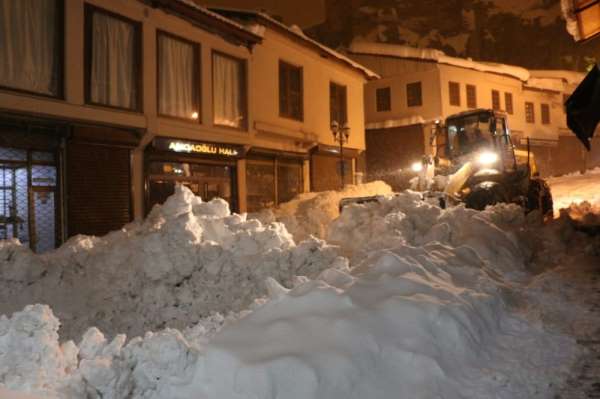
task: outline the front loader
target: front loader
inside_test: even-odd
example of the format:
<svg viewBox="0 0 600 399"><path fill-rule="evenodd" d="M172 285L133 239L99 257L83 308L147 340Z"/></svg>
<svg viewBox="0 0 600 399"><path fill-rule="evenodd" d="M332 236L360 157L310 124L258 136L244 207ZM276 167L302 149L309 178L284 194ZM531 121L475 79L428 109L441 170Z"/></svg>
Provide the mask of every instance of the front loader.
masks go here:
<svg viewBox="0 0 600 399"><path fill-rule="evenodd" d="M463 202L467 207L482 210L487 206L499 203L515 203L521 205L528 211L538 210L544 215L551 215L553 210L553 201L549 186L539 175L535 159L528 146L526 151L516 149L512 142L506 114L494 110L478 109L450 116L446 120L444 125L436 124L432 137L436 150L436 174L448 175L448 181L444 190L445 200L451 202Z"/></svg>
<svg viewBox="0 0 600 399"><path fill-rule="evenodd" d="M545 217L553 213L553 199L548 184L539 177L534 157L529 148L525 151L516 149L512 142L506 116L500 112L484 109L478 109L453 115L447 118L444 123L436 123L432 136L431 144L434 148L434 157L426 156L413 164L411 169L417 174L419 190L427 190L431 185L432 170L439 176L446 176L446 185L442 192L426 192L427 197L437 196L442 207L463 203L470 208L482 210L487 206L499 203L515 203L521 205L528 211L539 210ZM345 198L340 204L340 209L351 203L361 203L379 200L378 196L366 198Z"/></svg>

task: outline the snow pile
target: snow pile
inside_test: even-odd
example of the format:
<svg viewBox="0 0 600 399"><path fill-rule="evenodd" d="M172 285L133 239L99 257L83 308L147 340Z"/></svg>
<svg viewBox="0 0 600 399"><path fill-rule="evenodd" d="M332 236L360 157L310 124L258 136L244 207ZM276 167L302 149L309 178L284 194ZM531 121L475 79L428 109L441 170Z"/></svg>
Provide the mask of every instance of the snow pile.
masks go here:
<svg viewBox="0 0 600 399"><path fill-rule="evenodd" d="M313 238L297 245L281 223L264 225L243 215L230 214L227 203L221 199L204 203L189 190L181 185L162 207L156 207L143 224L133 225L103 237L76 236L55 252L39 257L16 242L0 242L0 313L8 314L32 303L48 303L61 319L63 324L62 336L75 337L94 324L111 335L117 332L136 334L167 326L180 328L194 323L213 312L244 311L255 299L266 295L265 279L270 276L289 288L297 275L315 278L322 270L338 265L345 267L347 260L338 257L338 249Z"/></svg>
<svg viewBox="0 0 600 399"><path fill-rule="evenodd" d="M460 206L442 210L436 205L422 201L420 193L407 191L394 196L381 199L377 203L357 204L346 207L339 218L332 223L328 233L327 241L341 246L344 254L355 260L365 258L371 251L391 248L400 245L420 246L435 242L456 247L462 247L474 257L480 257L511 278L517 278L523 275L528 251L509 231L499 229L496 224L517 225L524 223L524 211L516 205L501 205L490 207L483 213Z"/></svg>
<svg viewBox="0 0 600 399"><path fill-rule="evenodd" d="M382 198L380 202L348 206L329 231L357 261L354 270L328 246L314 240L296 247L280 224L266 226L229 213L220 201L202 204L183 188L161 208L157 208L145 223L104 238L84 238L43 259L12 245L13 255L4 255L5 262L42 261L30 274L11 274L22 279L53 273L46 263L55 258L67 259L69 266L52 265L62 274L55 281L54 289L76 289L65 281L83 282L87 266L69 263L71 258L104 259L96 265L108 268L85 288L99 291L108 302L105 311L129 299L111 300L106 294L121 294L99 288L107 284L122 285L113 274L127 265L137 279L129 279L127 284L141 284L143 291L164 291L154 302L143 302L133 311L168 315L170 296L180 293L171 286L207 283L202 289L211 291L216 283L207 273L198 281L194 273L210 269L215 257L204 246L224 256L243 258L227 271L236 277L241 269L261 269L243 275L267 280L262 286L268 297L254 302L249 310L227 316L213 315L184 330L164 329L131 339L119 334L109 341L98 328L90 328L76 344L69 341L60 346L57 332L59 323L46 305L35 305L0 320L0 387L58 398L151 399L169 398L268 399L349 399L402 397L463 399L488 397L512 399L552 396L556 386L563 381L578 352L574 340L545 330L520 314L518 285L503 282L503 277L522 270L524 257L519 241L496 225L519 226L525 222L521 208L503 204L478 212L461 207L445 210L423 200L414 191ZM286 282L287 272L271 276L263 271L275 266L291 272L320 269L324 264L331 264L314 279L289 277L287 288L275 280ZM301 267L290 266L295 251L303 254ZM144 259L141 264L123 249L131 247ZM101 247L107 242L118 247L109 254ZM113 312L108 319L119 328L119 315ZM89 304L85 297L73 292L74 300ZM187 274L190 263L193 271L190 278L171 277ZM317 256L319 267L306 263ZM181 248L192 247L196 258ZM97 302L87 309L104 309ZM203 295L198 288L188 295ZM195 302L179 301L181 307ZM161 255L170 250L168 261ZM139 265L151 265L148 272ZM139 293L137 288L125 292Z"/></svg>
<svg viewBox="0 0 600 399"><path fill-rule="evenodd" d="M343 191L331 191L306 193L298 196L290 202L282 204L277 209L264 211L254 216L265 222L269 223L275 220L284 224L289 232L293 235L295 241L299 242L312 236L320 238L325 238L327 234L327 229L331 222L339 216L339 201L344 198L363 197L391 194L392 190L390 186L380 180L366 184L346 186Z"/></svg>
<svg viewBox="0 0 600 399"><path fill-rule="evenodd" d="M0 334L0 364L10 364L0 376L0 382L8 388L35 392L62 398L150 399L169 398L246 398L269 399L284 396L291 399L344 398L388 398L393 396L427 398L516 398L549 397L556 383L562 380L575 355L574 341L559 335L550 334L509 313L510 293L507 287L496 281L481 260L464 250L438 244L429 244L420 248L402 246L372 254L362 273L355 275L343 270L327 270L317 280L307 282L289 291L275 284L271 284L271 300L234 324L224 328L211 339L170 329L126 341L122 334L109 341L95 328L88 330L77 348L71 341L59 347L56 333L58 322L46 306L36 305L2 320ZM26 366L30 374L20 376Z"/></svg>

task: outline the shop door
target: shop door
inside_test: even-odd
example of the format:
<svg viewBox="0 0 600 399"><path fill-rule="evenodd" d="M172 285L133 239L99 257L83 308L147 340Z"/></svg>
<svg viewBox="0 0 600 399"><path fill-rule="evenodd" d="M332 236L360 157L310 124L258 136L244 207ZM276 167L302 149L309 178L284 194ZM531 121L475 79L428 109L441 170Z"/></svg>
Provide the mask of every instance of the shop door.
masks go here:
<svg viewBox="0 0 600 399"><path fill-rule="evenodd" d="M130 165L130 150L126 148L92 144L83 142L69 142L67 149L67 222L69 237L79 234L100 236L121 228L132 220Z"/></svg>
<svg viewBox="0 0 600 399"><path fill-rule="evenodd" d="M176 184L181 184L187 187L196 195L202 198L203 201L209 201L215 198L221 198L227 201L232 209L235 209L233 190L233 167L225 165L216 165L193 163L161 162L151 162L149 166L149 210L156 204L161 204L165 202L168 197L174 193Z"/></svg>
<svg viewBox="0 0 600 399"><path fill-rule="evenodd" d="M0 239L16 239L36 252L41 253L55 248L58 241L58 226L57 222L58 206L56 199L57 181L57 170L53 153L0 147Z"/></svg>

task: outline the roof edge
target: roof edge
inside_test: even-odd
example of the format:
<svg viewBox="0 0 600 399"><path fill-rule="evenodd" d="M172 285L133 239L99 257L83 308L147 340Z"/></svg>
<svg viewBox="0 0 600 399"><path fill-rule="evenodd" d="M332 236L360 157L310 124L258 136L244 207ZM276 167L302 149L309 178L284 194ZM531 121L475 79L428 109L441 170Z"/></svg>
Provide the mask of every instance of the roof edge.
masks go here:
<svg viewBox="0 0 600 399"><path fill-rule="evenodd" d="M293 28L288 26L283 23L278 21L264 12L231 8L223 7L209 7L210 10L229 18L232 15L255 18L258 22L263 24L268 27L286 35L293 39L301 41L305 46L314 50L320 55L324 57L331 56L333 61L337 61L349 68L359 72L368 80L374 80L382 78L378 74L364 66L354 61L342 54L326 46L307 36L303 33L296 32Z"/></svg>
<svg viewBox="0 0 600 399"><path fill-rule="evenodd" d="M250 50L254 45L262 42L262 37L244 27L236 22L197 4L190 0L137 0L154 8L159 8L165 11L188 21L204 30L222 37L224 39L237 45L243 45Z"/></svg>

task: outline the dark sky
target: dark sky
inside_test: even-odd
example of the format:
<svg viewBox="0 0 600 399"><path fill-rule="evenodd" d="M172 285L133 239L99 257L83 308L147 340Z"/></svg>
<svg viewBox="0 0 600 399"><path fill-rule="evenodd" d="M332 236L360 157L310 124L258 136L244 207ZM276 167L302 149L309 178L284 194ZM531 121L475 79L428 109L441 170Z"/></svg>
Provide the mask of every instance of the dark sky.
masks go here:
<svg viewBox="0 0 600 399"><path fill-rule="evenodd" d="M270 14L281 16L287 24L295 24L305 28L314 25L323 21L325 17L323 0L202 0L198 3L208 6L219 6L252 9L266 9Z"/></svg>

